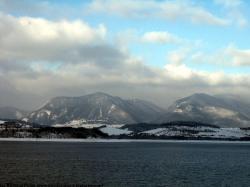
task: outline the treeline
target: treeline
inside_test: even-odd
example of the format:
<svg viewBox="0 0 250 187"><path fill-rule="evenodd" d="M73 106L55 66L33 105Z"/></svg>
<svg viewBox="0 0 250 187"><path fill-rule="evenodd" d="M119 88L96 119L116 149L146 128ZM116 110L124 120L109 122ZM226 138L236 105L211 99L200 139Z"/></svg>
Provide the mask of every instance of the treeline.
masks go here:
<svg viewBox="0 0 250 187"><path fill-rule="evenodd" d="M26 129L22 128L4 128L0 130L0 137L3 138L13 137L16 138L79 138L83 139L90 138L106 138L109 136L98 129L96 128L91 129L79 128L63 127L59 128L51 127L41 127L39 128L30 128Z"/></svg>

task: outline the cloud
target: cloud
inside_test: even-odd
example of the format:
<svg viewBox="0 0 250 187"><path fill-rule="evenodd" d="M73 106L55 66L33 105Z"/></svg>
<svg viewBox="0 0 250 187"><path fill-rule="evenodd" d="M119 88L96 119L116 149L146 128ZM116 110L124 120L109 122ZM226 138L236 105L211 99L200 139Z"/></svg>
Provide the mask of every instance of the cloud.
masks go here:
<svg viewBox="0 0 250 187"><path fill-rule="evenodd" d="M229 21L230 19L231 24L235 24L241 27L243 27L247 26L248 22L247 18L244 15L244 5L245 5L243 1L241 0L214 0L215 4L217 4L223 6L226 11L228 15Z"/></svg>
<svg viewBox="0 0 250 187"><path fill-rule="evenodd" d="M82 21L78 20L70 22L66 20L56 21L51 21L44 19L40 18L22 17L18 18L8 15L0 14L0 49L1 57L8 56L8 59L19 59L19 61L26 60L50 60L56 57L60 54L74 53L74 48L78 48L89 44L93 45L97 42L100 43L104 39L106 32L106 28L102 25L96 28L92 28L86 23ZM69 52L68 50L69 48L73 49Z"/></svg>
<svg viewBox="0 0 250 187"><path fill-rule="evenodd" d="M227 55L230 60L231 58L230 62L233 64L231 65L238 66L250 66L250 49L239 49L232 45L229 45L224 51L225 55Z"/></svg>
<svg viewBox="0 0 250 187"><path fill-rule="evenodd" d="M90 13L99 13L112 14L128 18L141 18L146 19L144 18L150 19L154 18L159 19L171 21L183 20L198 24L204 24L224 26L229 24L228 20L219 17L213 14L207 10L199 6L192 4L187 1L159 1L149 0L145 1L141 0L128 0L123 2L114 0L94 0L89 4L87 5L86 10Z"/></svg>
<svg viewBox="0 0 250 187"><path fill-rule="evenodd" d="M6 93L0 95L0 105L6 104L5 99L12 105L35 107L44 100L56 96L64 95L69 96L79 96L89 92L102 91L112 94L127 97L138 97L153 101L159 104L166 106L175 99L196 92L202 92L219 93L233 90L242 93L249 94L250 80L249 75L229 75L222 72L217 72L201 71L190 67L184 62L191 52L186 49L170 52L165 68L156 68L145 64L142 58L134 56L128 51L123 50L118 46L107 40L108 30L102 25L94 27L81 20L72 21L66 20L51 21L46 19L27 17L17 17L4 14L0 14L0 85L1 93Z"/></svg>
<svg viewBox="0 0 250 187"><path fill-rule="evenodd" d="M193 48L190 47L186 48L180 48L180 49L168 52L167 57L168 62L172 64L179 65L186 61L186 60L192 49Z"/></svg>
<svg viewBox="0 0 250 187"><path fill-rule="evenodd" d="M172 63L165 65L166 74L170 77L175 80L186 80L192 78L192 77L194 73L193 71L184 64L170 64Z"/></svg>
<svg viewBox="0 0 250 187"><path fill-rule="evenodd" d="M231 76L226 75L224 72L220 71L214 72L210 72L192 69L186 65L184 64L170 64L172 63L165 65L165 73L171 78L177 81L186 81L186 83L190 82L194 82L196 84L205 85L209 87L210 86L216 86L220 85L220 86L229 84L229 85L233 85L236 83L237 85L237 78L241 79L244 77L231 75ZM228 80L232 81L230 84L228 81Z"/></svg>
<svg viewBox="0 0 250 187"><path fill-rule="evenodd" d="M27 14L40 12L42 11L43 13L46 12L51 9L49 5L50 5L48 1L40 1L35 3L31 0L24 0L20 1L12 0L0 0L0 7L1 11L8 12L14 13L13 12L20 14L22 13Z"/></svg>
<svg viewBox="0 0 250 187"><path fill-rule="evenodd" d="M207 63L214 64L229 66L245 66L250 65L249 60L250 54L250 50L240 50L231 45L223 49L219 50L213 54L207 54L200 51L195 48L181 48L177 50L171 51L167 54L167 59L168 63L164 66L165 74L168 78L178 81L181 81L182 83L187 85L191 83L197 85L208 87L242 86L246 88L250 86L250 77L248 74L232 73L226 73L222 70L212 71L199 69L199 64ZM195 63L198 69L192 68L186 65L188 63Z"/></svg>
<svg viewBox="0 0 250 187"><path fill-rule="evenodd" d="M22 1L16 0L0 0L0 10L5 13L8 14L23 16L40 17L47 18L55 20L65 18L63 17L73 18L77 17L82 16L81 10L81 6L72 8L71 3L72 2L66 1L62 1L59 3L56 1L38 0L40 1L28 0L20 0Z"/></svg>
<svg viewBox="0 0 250 187"><path fill-rule="evenodd" d="M194 51L191 55L190 53L191 58L190 58L193 63L198 64L207 64L219 66L226 68L226 67L231 68L239 68L250 67L250 49L241 49L232 44L227 45L227 46L215 51L210 53L206 53L201 51Z"/></svg>
<svg viewBox="0 0 250 187"><path fill-rule="evenodd" d="M170 32L155 31L151 31L153 32L148 32L144 33L143 37L142 35L142 40L143 42L156 43L164 44L169 43L178 43L182 40L181 39L174 35L169 33Z"/></svg>

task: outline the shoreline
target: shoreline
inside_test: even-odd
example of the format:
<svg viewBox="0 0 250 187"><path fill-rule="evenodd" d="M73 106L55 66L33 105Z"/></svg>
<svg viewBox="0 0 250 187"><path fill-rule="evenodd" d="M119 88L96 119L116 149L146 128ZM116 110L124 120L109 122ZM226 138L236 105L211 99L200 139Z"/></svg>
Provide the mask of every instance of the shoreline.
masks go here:
<svg viewBox="0 0 250 187"><path fill-rule="evenodd" d="M0 142L53 142L78 143L212 143L221 144L219 143L236 144L240 143L243 144L250 144L250 141L230 140L173 140L169 139L165 140L155 139L93 139L69 139L59 139L35 138L0 138Z"/></svg>

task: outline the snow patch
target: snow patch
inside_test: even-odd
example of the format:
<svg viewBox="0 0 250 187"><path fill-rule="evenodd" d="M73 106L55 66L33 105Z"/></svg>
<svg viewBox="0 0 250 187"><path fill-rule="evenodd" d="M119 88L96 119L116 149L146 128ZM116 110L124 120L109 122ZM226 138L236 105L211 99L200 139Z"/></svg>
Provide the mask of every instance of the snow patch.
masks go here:
<svg viewBox="0 0 250 187"><path fill-rule="evenodd" d="M180 126L170 126L172 127L161 128L157 128L146 131L141 132L141 134L145 134L159 136L176 136L195 137L202 137L221 138L233 138L237 139L250 136L250 130L245 130L238 128L217 128L200 126L196 127Z"/></svg>
<svg viewBox="0 0 250 187"><path fill-rule="evenodd" d="M182 113L184 111L182 109L178 108L173 111L176 113Z"/></svg>
<svg viewBox="0 0 250 187"><path fill-rule="evenodd" d="M105 127L100 129L103 133L105 133L109 135L116 135L129 134L133 132L126 129L120 129L108 126Z"/></svg>
<svg viewBox="0 0 250 187"><path fill-rule="evenodd" d="M157 129L153 129L148 131L141 132L144 134L159 136L181 136L183 132L176 129L166 128L155 128Z"/></svg>
<svg viewBox="0 0 250 187"><path fill-rule="evenodd" d="M193 106L191 105L187 105L185 109L187 112L191 112L193 108Z"/></svg>
<svg viewBox="0 0 250 187"><path fill-rule="evenodd" d="M51 111L47 110L43 110L43 112L47 114L49 117L51 115Z"/></svg>
<svg viewBox="0 0 250 187"><path fill-rule="evenodd" d="M23 118L22 121L27 122L30 120L27 118Z"/></svg>
<svg viewBox="0 0 250 187"><path fill-rule="evenodd" d="M35 112L34 112L29 115L32 117L35 115Z"/></svg>
<svg viewBox="0 0 250 187"><path fill-rule="evenodd" d="M116 105L112 104L108 112L108 114L112 113L116 108Z"/></svg>
<svg viewBox="0 0 250 187"><path fill-rule="evenodd" d="M154 129L142 132L143 133L149 134L152 135L156 135L165 131L167 129L165 128L158 128Z"/></svg>
<svg viewBox="0 0 250 187"><path fill-rule="evenodd" d="M5 123L7 121L0 120L0 125Z"/></svg>
<svg viewBox="0 0 250 187"><path fill-rule="evenodd" d="M56 124L52 126L55 127L65 127L80 128L89 128L87 129L98 128L104 126L106 126L106 124L102 123L87 123L89 122L85 119L84 118L77 120L73 120L63 124Z"/></svg>
<svg viewBox="0 0 250 187"><path fill-rule="evenodd" d="M103 117L102 108L100 106L100 110L99 115L100 113L99 117L102 118Z"/></svg>
<svg viewBox="0 0 250 187"><path fill-rule="evenodd" d="M111 124L109 125L105 125L107 126L116 128L120 128L124 126L124 124Z"/></svg>

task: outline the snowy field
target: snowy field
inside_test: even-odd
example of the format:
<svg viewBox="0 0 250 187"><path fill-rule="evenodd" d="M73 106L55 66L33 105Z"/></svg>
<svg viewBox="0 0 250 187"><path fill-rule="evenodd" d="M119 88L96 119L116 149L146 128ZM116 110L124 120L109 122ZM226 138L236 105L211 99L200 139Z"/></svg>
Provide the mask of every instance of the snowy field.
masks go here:
<svg viewBox="0 0 250 187"><path fill-rule="evenodd" d="M126 129L122 129L112 126L107 126L105 127L100 129L102 132L107 134L111 136L112 135L120 135L125 134L127 135L132 133L133 132Z"/></svg>
<svg viewBox="0 0 250 187"><path fill-rule="evenodd" d="M55 127L64 127L81 128L85 128L89 129L102 127L103 126L107 126L117 128L119 128L125 125L123 124L111 124L107 125L106 123L88 123L88 121L84 119L79 119L81 120L73 120L68 122L64 124L56 124L52 126Z"/></svg>
<svg viewBox="0 0 250 187"><path fill-rule="evenodd" d="M89 123L85 120L81 119L82 120L73 120L67 123L54 125L53 127L64 127L81 128L85 128L90 130L94 128L98 129L102 132L113 138L125 138L123 137L131 138L135 137L139 139L141 138L152 139L163 139L170 138L177 139L175 138L186 139L219 139L246 140L250 139L250 129L234 128L220 128L215 126L209 125L199 125L193 124L185 125L167 125L165 124L159 125L141 124L133 125L115 124L93 123ZM20 137L18 138L32 137L32 134L25 134L25 132L18 132L14 135L9 137ZM46 136L43 138L53 138L55 139L60 138L64 135L58 134L49 133L47 137ZM28 124L17 122L16 124L20 126L22 129L27 128L32 128ZM4 127L3 124L7 121L0 120L0 126ZM6 135L1 136L6 138ZM75 140L78 141L83 141L81 140ZM68 138L67 136L63 138ZM1 128L4 130L5 128Z"/></svg>
<svg viewBox="0 0 250 187"><path fill-rule="evenodd" d="M5 123L7 121L4 121L0 120L0 125Z"/></svg>
<svg viewBox="0 0 250 187"><path fill-rule="evenodd" d="M239 139L245 137L250 137L250 128L249 130L237 128L219 128L203 126L192 127L188 126L171 126L169 127L153 128L149 130L145 131L138 132L138 134L144 135L155 136L159 136L174 137L178 136L183 137L191 137L195 138L199 137L204 138L216 138L226 139L224 138ZM101 131L109 135L129 135L133 133L134 132L127 129L123 129L119 127L111 126L107 126L105 127L100 128Z"/></svg>
<svg viewBox="0 0 250 187"><path fill-rule="evenodd" d="M245 130L238 128L222 128L202 127L194 127L178 126L174 126L176 127L164 128L158 128L146 131L141 132L141 134L145 134L157 136L176 136L195 137L202 137L221 138L239 138L246 137L250 136L250 130Z"/></svg>

